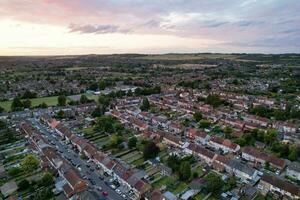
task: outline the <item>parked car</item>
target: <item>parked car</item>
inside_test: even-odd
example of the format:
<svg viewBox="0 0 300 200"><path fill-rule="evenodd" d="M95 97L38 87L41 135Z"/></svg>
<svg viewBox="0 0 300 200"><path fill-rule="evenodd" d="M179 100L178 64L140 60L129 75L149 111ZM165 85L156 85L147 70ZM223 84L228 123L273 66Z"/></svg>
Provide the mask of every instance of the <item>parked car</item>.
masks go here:
<svg viewBox="0 0 300 200"><path fill-rule="evenodd" d="M108 196L108 192L107 191L103 191L102 194L104 196Z"/></svg>

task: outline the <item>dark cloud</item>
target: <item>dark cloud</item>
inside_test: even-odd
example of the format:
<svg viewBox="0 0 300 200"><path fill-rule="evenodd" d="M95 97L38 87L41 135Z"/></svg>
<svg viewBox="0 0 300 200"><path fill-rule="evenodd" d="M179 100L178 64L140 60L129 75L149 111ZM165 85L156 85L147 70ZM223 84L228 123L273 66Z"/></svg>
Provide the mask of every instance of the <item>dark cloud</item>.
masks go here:
<svg viewBox="0 0 300 200"><path fill-rule="evenodd" d="M265 22L259 21L248 21L244 20L246 21L241 21L234 23L236 25L242 27L252 26L256 26L265 24Z"/></svg>
<svg viewBox="0 0 300 200"><path fill-rule="evenodd" d="M109 24L102 25L104 24L98 25L93 25L89 24L85 25L80 25L72 23L72 24L69 25L70 32L88 33L100 34L115 33L127 33L131 31L128 29L123 29L118 26Z"/></svg>

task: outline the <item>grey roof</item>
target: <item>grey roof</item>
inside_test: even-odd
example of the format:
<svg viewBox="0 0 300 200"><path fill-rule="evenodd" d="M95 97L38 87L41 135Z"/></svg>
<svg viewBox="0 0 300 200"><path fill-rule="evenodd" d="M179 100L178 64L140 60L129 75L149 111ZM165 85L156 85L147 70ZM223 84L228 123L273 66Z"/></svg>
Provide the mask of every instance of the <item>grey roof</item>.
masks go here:
<svg viewBox="0 0 300 200"><path fill-rule="evenodd" d="M255 172L256 170L249 166L245 164L243 164L239 161L235 160L230 160L229 162L229 166L233 169L238 170L249 175L250 176L252 176Z"/></svg>
<svg viewBox="0 0 300 200"><path fill-rule="evenodd" d="M17 190L18 189L17 185L15 181L10 181L12 182L8 182L4 184L4 185L0 187L1 192L3 195L5 197L11 194Z"/></svg>
<svg viewBox="0 0 300 200"><path fill-rule="evenodd" d="M300 173L300 163L296 162L292 162L288 167L288 169L295 171Z"/></svg>
<svg viewBox="0 0 300 200"><path fill-rule="evenodd" d="M133 176L134 176L139 179L140 179L144 178L147 174L148 173L144 170L140 170L133 174Z"/></svg>
<svg viewBox="0 0 300 200"><path fill-rule="evenodd" d="M194 179L194 180L190 182L189 187L192 189L196 190L200 190L204 187L206 183L204 179L198 178Z"/></svg>
<svg viewBox="0 0 300 200"><path fill-rule="evenodd" d="M256 192L257 194L257 189L256 188L249 185L246 186L242 189L245 193L245 195L251 197L255 196Z"/></svg>
<svg viewBox="0 0 300 200"><path fill-rule="evenodd" d="M5 171L5 169L1 164L0 169L0 173L4 173Z"/></svg>
<svg viewBox="0 0 300 200"><path fill-rule="evenodd" d="M172 193L168 191L164 193L163 196L168 200L177 200L178 198Z"/></svg>

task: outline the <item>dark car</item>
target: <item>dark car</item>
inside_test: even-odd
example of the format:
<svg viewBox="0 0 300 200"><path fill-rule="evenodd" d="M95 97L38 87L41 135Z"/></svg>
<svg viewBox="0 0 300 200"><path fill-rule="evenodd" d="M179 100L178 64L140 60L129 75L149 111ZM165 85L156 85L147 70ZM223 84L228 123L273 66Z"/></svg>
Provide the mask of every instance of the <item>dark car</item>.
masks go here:
<svg viewBox="0 0 300 200"><path fill-rule="evenodd" d="M102 194L104 196L108 196L108 192L107 191L103 191Z"/></svg>
<svg viewBox="0 0 300 200"><path fill-rule="evenodd" d="M90 181L92 185L95 185L96 184L94 180L91 179Z"/></svg>

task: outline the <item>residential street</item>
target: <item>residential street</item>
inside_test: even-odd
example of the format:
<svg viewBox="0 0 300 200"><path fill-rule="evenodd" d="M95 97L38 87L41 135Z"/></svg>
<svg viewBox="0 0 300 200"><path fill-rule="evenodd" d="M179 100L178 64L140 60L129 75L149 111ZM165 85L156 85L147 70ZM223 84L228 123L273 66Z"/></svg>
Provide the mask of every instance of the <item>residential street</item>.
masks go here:
<svg viewBox="0 0 300 200"><path fill-rule="evenodd" d="M38 122L39 121L33 118L29 120L32 122L33 126L39 129L41 133L43 133L53 147L58 149L58 151L61 155L63 157L67 160L69 160L70 164L73 164L74 167L77 166L81 168L81 170L77 170L82 178L84 178L88 180L90 184L95 190L98 193L102 195L102 191L107 191L109 195L105 198L107 199L116 200L122 200L123 198L118 194L112 188L105 184L105 179L103 180L99 179L100 175L96 173L95 165L93 162L89 163L85 160L83 160L79 157L78 153L74 152L74 150L56 137L53 133L49 132L46 127ZM99 189L101 186L102 190L100 191ZM87 167L88 164L90 167Z"/></svg>

